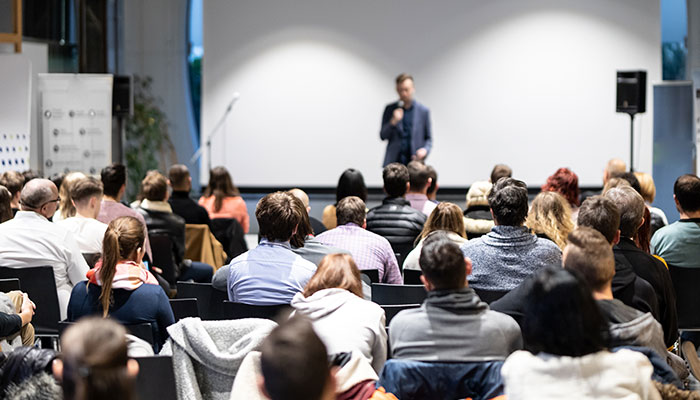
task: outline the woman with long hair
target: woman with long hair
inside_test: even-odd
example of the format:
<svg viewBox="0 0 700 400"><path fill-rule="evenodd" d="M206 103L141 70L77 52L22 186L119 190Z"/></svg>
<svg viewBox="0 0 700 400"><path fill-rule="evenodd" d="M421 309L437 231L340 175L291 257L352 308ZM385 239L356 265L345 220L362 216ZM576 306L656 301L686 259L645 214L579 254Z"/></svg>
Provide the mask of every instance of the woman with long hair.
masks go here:
<svg viewBox="0 0 700 400"><path fill-rule="evenodd" d="M314 329L326 346L330 355L342 352L359 351L370 361L375 371L379 372L386 361L387 353L387 334L385 326L385 315L383 309L376 304L363 299L360 272L351 256L346 254L330 254L323 259L302 293L297 293L291 303L297 312L306 316L312 321Z"/></svg>
<svg viewBox="0 0 700 400"><path fill-rule="evenodd" d="M323 211L322 218L323 225L328 229L332 229L337 227L336 212L336 207L339 201L348 196L356 196L366 202L368 193L362 173L358 170L352 168L348 168L340 176L336 189L336 201L334 204L326 206Z"/></svg>
<svg viewBox="0 0 700 400"><path fill-rule="evenodd" d="M574 225L571 215L571 210L568 203L563 196L556 192L540 192L533 201L528 214L525 224L535 235L551 240L555 243L563 250L567 243L567 237L574 229Z"/></svg>
<svg viewBox="0 0 700 400"><path fill-rule="evenodd" d="M416 246L406 257L403 264L403 269L421 270L418 262L425 238L433 232L439 231L443 231L447 233L448 238L460 246L467 242L463 215L460 207L453 203L445 202L440 202L429 216L425 223L422 231L417 238L419 241Z"/></svg>
<svg viewBox="0 0 700 400"><path fill-rule="evenodd" d="M249 217L246 205L226 168L222 166L218 166L211 170L208 184L199 200L199 204L207 210L211 219L229 218L237 220L243 228L244 232L248 234L249 228Z"/></svg>
<svg viewBox="0 0 700 400"><path fill-rule="evenodd" d="M168 336L166 328L175 322L173 313L166 295L154 276L148 271L142 262L144 254L144 229L140 221L132 217L120 217L110 222L104 236L103 245L103 257L87 274L88 280L80 282L73 288L68 307L68 321L75 321L86 315L98 314L104 317L110 316L125 324L134 324L149 322L158 326L156 343L163 343Z"/></svg>

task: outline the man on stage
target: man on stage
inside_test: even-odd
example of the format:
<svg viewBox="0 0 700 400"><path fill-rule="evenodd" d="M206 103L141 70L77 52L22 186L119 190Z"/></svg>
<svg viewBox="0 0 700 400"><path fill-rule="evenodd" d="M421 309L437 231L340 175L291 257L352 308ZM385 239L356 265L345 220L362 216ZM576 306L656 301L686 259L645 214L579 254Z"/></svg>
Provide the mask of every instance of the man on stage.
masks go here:
<svg viewBox="0 0 700 400"><path fill-rule="evenodd" d="M400 100L386 106L383 116L380 136L381 140L388 140L387 148L383 166L396 162L406 164L413 160L422 161L427 157L432 145L432 138L430 117L428 108L414 100L414 84L412 75L402 73L396 79L396 89Z"/></svg>

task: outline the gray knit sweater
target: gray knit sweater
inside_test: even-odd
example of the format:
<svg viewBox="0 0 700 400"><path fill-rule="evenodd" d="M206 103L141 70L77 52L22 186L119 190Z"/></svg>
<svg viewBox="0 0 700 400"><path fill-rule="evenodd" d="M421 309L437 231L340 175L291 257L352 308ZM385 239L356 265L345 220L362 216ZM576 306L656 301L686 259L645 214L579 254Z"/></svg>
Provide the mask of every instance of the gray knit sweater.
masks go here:
<svg viewBox="0 0 700 400"><path fill-rule="evenodd" d="M561 265L562 253L556 244L549 240L540 238L530 233L527 227L497 225L487 234L481 237L473 239L460 247L465 256L470 258L472 262L472 274L468 276L469 286L476 289L496 291L508 291L513 289L529 276L542 267L555 264Z"/></svg>

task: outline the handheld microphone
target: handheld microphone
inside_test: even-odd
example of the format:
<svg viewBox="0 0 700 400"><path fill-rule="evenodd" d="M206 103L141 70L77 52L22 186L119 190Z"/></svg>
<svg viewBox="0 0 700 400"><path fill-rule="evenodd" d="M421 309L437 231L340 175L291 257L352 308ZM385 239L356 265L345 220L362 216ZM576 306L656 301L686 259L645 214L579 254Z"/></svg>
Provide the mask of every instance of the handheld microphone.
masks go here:
<svg viewBox="0 0 700 400"><path fill-rule="evenodd" d="M397 108L403 108L404 106L404 102L403 100L399 100L397 104Z"/></svg>

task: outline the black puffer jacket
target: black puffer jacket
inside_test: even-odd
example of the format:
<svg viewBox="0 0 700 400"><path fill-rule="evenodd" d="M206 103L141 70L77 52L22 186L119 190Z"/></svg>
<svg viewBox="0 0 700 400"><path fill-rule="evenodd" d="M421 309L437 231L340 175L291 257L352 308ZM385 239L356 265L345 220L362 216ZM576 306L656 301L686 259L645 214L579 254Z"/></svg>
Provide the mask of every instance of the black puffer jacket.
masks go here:
<svg viewBox="0 0 700 400"><path fill-rule="evenodd" d="M382 205L372 208L368 213L366 218L367 224L367 230L382 236L390 242L395 253L399 253L402 259L413 248L415 240L422 230L427 217L419 211L411 207L409 201L402 197L388 197L383 200Z"/></svg>
<svg viewBox="0 0 700 400"><path fill-rule="evenodd" d="M0 362L0 394L3 394L11 384L19 385L33 376L41 372L46 372L50 374L53 360L58 356L55 351L47 349L41 349L33 347L19 347L10 353L0 354L1 361Z"/></svg>

